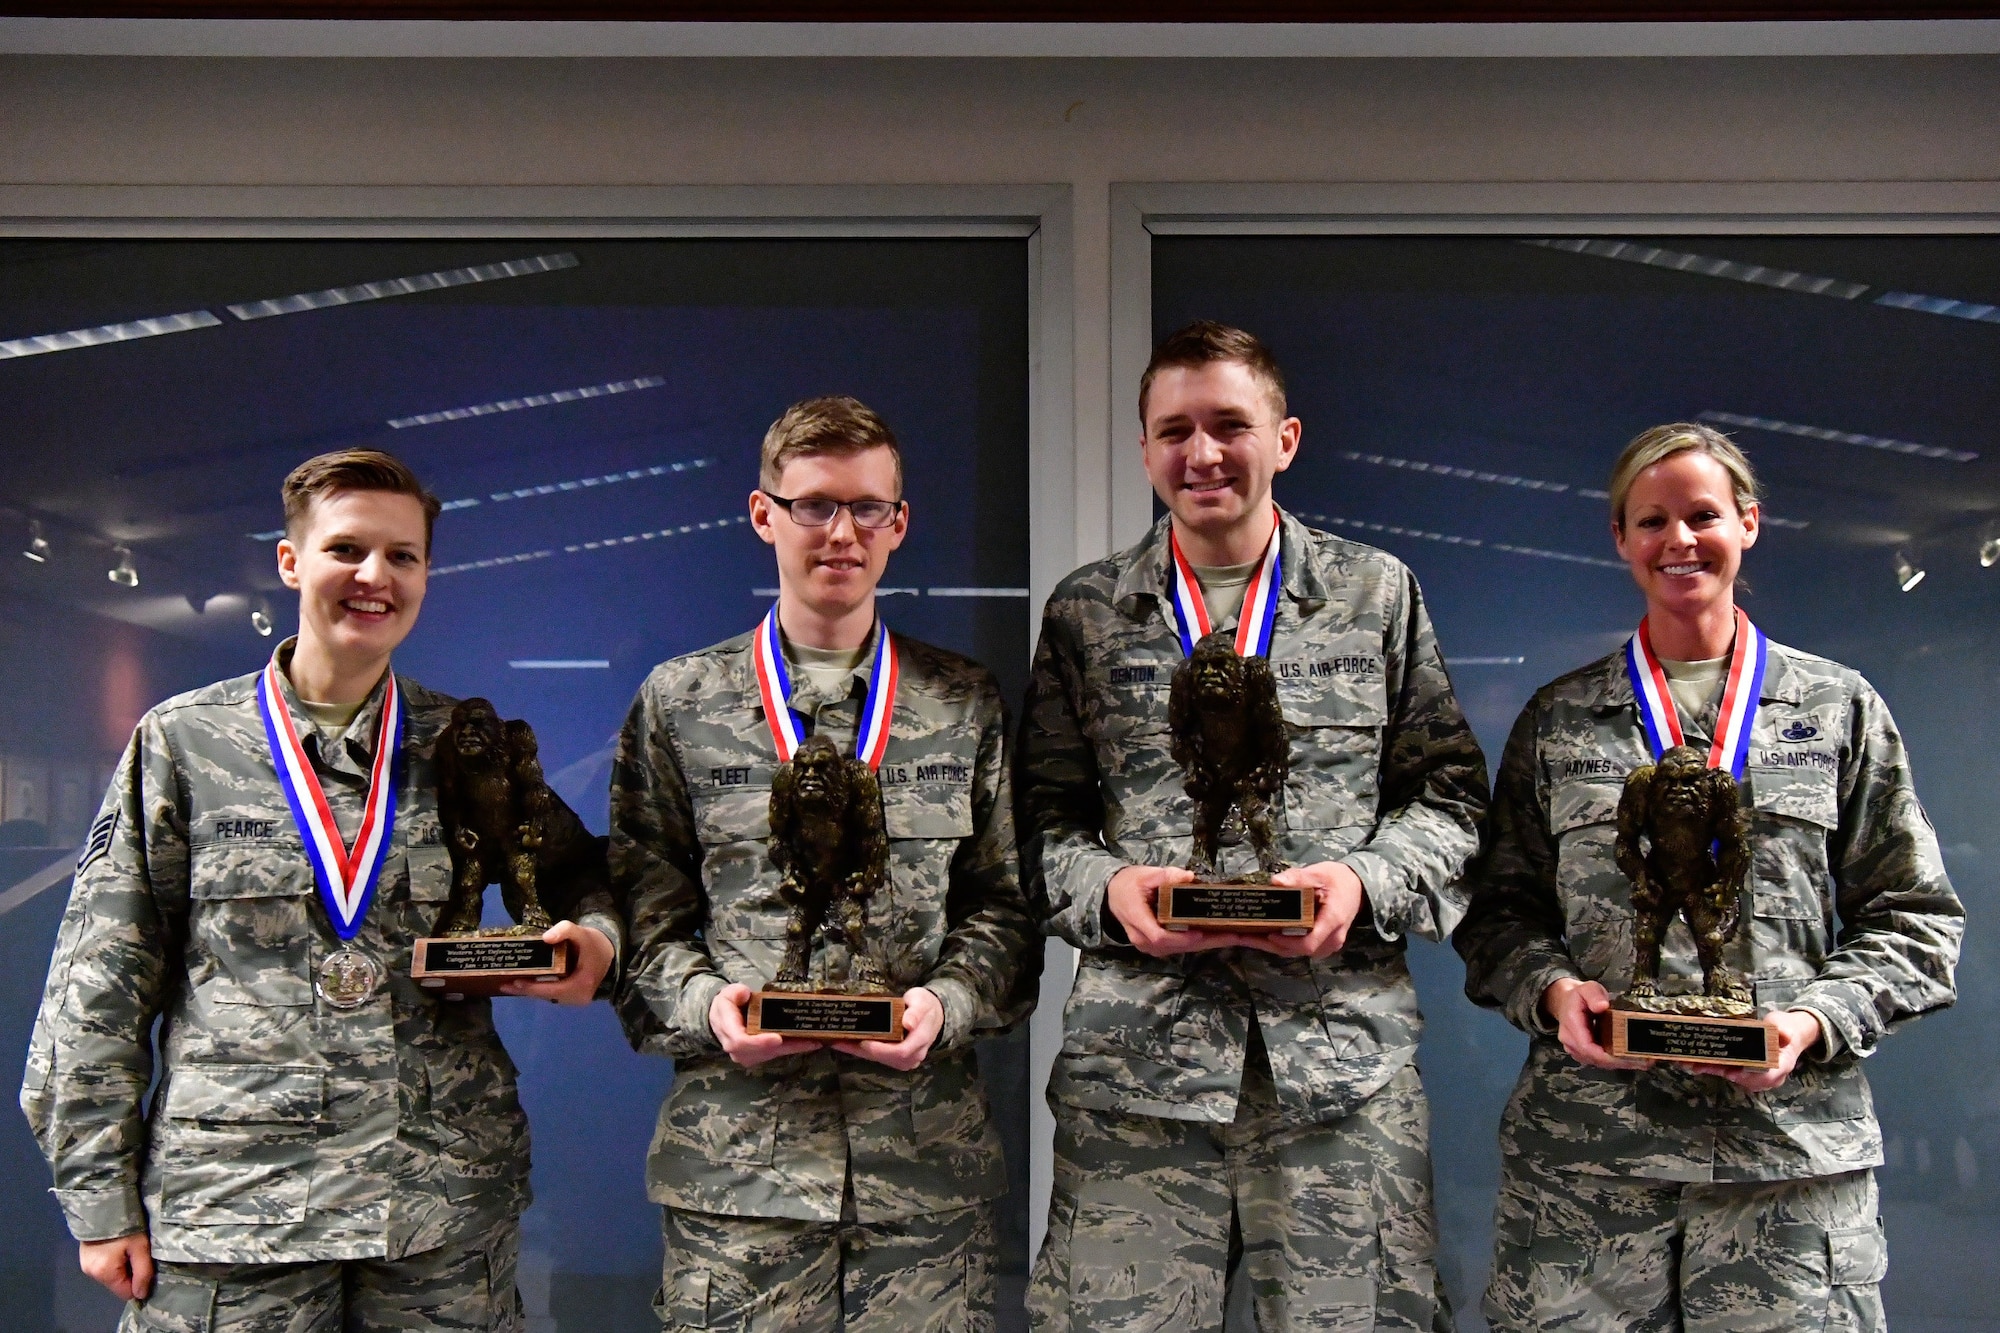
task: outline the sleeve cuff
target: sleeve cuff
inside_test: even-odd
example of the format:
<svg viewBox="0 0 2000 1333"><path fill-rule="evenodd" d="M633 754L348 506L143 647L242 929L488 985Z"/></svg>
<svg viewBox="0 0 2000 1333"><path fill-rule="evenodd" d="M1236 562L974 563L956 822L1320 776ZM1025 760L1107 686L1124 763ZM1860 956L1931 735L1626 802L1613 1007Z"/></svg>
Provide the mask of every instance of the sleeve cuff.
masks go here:
<svg viewBox="0 0 2000 1333"><path fill-rule="evenodd" d="M1372 930L1385 941L1395 941L1403 935L1407 926L1408 914L1405 896L1394 884L1395 871L1382 857L1365 851L1356 851L1336 862L1352 870L1361 882L1372 917Z"/></svg>
<svg viewBox="0 0 2000 1333"><path fill-rule="evenodd" d="M1552 960L1530 971L1517 988L1506 1008L1507 1017L1524 1031L1536 1036L1554 1036L1558 1026L1551 1021L1542 1005L1542 998L1552 984L1561 979L1584 980L1568 960L1558 962Z"/></svg>
<svg viewBox="0 0 2000 1333"><path fill-rule="evenodd" d="M975 1018L977 1003L975 994L965 982L947 976L934 978L923 983L923 988L929 990L939 999L944 1015L942 1027L932 1050L948 1050L958 1048L970 1038Z"/></svg>
<svg viewBox="0 0 2000 1333"><path fill-rule="evenodd" d="M1820 1028L1820 1044L1822 1048L1818 1053L1808 1052L1808 1058L1824 1062L1835 1059L1847 1048L1831 1018L1819 1008L1804 1004L1795 1004L1790 1008L1810 1014L1817 1020Z"/></svg>
<svg viewBox="0 0 2000 1333"><path fill-rule="evenodd" d="M1114 942L1106 933L1105 920L1108 915L1108 886L1111 879L1128 864L1107 852L1100 852L1078 860L1071 869L1069 878L1079 884L1081 891L1075 894L1061 916L1070 922L1072 931L1071 942L1082 949L1097 949Z"/></svg>
<svg viewBox="0 0 2000 1333"><path fill-rule="evenodd" d="M708 1014L714 1000L729 984L726 978L718 974L705 972L693 977L683 987L674 1025L688 1044L697 1049L719 1049L719 1044L710 1026Z"/></svg>
<svg viewBox="0 0 2000 1333"><path fill-rule="evenodd" d="M108 1240L148 1231L148 1220L136 1185L113 1190L52 1190L62 1211L71 1234L79 1242Z"/></svg>
<svg viewBox="0 0 2000 1333"><path fill-rule="evenodd" d="M616 917L601 912L591 912L580 916L577 925L598 930L613 946L614 956L598 989L595 998L609 998L614 994L620 977L624 951L621 924Z"/></svg>
<svg viewBox="0 0 2000 1333"><path fill-rule="evenodd" d="M1873 1012L1864 992L1857 998L1856 988L1838 979L1824 979L1809 986L1784 1007L1812 1012L1820 1020L1829 1050L1859 1056L1867 1056L1873 1052L1879 1032L1871 1025L1865 1027L1854 1011L1853 1005L1872 1016Z"/></svg>

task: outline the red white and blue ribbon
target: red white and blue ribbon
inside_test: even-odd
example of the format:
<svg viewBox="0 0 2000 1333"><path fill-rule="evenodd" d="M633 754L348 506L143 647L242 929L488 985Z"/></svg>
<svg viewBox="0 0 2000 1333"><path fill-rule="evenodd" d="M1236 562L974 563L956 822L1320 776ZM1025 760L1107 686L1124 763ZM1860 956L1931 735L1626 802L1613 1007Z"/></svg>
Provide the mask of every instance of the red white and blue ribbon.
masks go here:
<svg viewBox="0 0 2000 1333"><path fill-rule="evenodd" d="M781 763L789 762L806 735L806 721L789 706L791 688L778 621L778 608L775 604L756 630L753 641L753 657L764 711ZM878 621L877 641L867 694L862 707L856 738L856 756L873 769L878 769L886 753L900 672L898 656L891 633Z"/></svg>
<svg viewBox="0 0 2000 1333"><path fill-rule="evenodd" d="M1741 608L1736 608L1737 631L1707 766L1726 769L1740 781L1747 763L1754 720L1767 665L1769 640L1755 627ZM1665 671L1652 648L1647 619L1643 619L1626 648L1626 664L1642 723L1655 759L1668 749L1685 743Z"/></svg>
<svg viewBox="0 0 2000 1333"><path fill-rule="evenodd" d="M1274 526L1266 549L1244 595L1239 614L1235 648L1239 656L1269 656L1281 579L1281 541L1282 523L1274 507ZM1185 656L1192 656L1196 644L1214 630L1196 574L1182 552L1170 524L1169 597Z"/></svg>
<svg viewBox="0 0 2000 1333"><path fill-rule="evenodd" d="M301 743L281 691L275 656L261 677L257 698L274 764L334 929L343 941L355 937L370 904L393 837L403 735L403 713L394 673L388 674L362 822L351 849L344 843L320 784Z"/></svg>

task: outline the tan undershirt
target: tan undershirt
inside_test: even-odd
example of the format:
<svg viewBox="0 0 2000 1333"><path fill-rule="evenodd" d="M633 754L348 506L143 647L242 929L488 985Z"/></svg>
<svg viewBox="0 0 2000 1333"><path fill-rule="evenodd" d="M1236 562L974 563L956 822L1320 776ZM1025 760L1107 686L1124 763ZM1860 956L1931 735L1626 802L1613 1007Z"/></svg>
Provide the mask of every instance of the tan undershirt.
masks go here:
<svg viewBox="0 0 2000 1333"><path fill-rule="evenodd" d="M1246 564L1219 566L1192 565L1212 627L1219 628L1236 617L1240 610L1249 584L1263 562L1261 557Z"/></svg>
<svg viewBox="0 0 2000 1333"><path fill-rule="evenodd" d="M1687 661L1659 658L1660 664L1668 679L1668 685L1683 723L1698 722L1711 711L1719 697L1730 660L1729 654L1714 659Z"/></svg>
<svg viewBox="0 0 2000 1333"><path fill-rule="evenodd" d="M338 743L344 736L366 703L365 699L352 704L332 704L309 701L300 698L299 703L322 736L322 747Z"/></svg>
<svg viewBox="0 0 2000 1333"><path fill-rule="evenodd" d="M839 700L849 693L849 680L864 665L872 643L865 643L853 649L820 649L797 644L786 640L785 644L786 656L797 671L826 700Z"/></svg>

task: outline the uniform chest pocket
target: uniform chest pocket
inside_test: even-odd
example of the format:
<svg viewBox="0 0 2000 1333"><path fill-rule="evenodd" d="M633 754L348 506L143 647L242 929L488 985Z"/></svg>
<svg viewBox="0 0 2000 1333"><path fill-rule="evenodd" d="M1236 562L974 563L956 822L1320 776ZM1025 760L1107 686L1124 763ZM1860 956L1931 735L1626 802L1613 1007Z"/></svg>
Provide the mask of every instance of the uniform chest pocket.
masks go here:
<svg viewBox="0 0 2000 1333"><path fill-rule="evenodd" d="M769 813L771 790L769 783L722 786L698 792L693 799L697 837L705 847L720 847L728 844L768 839L770 832Z"/></svg>
<svg viewBox="0 0 2000 1333"><path fill-rule="evenodd" d="M1550 831L1557 844L1557 890L1564 914L1568 949L1584 975L1622 990L1632 962L1632 914L1629 883L1615 865L1616 813L1623 790L1621 781L1614 781L1573 781L1556 784L1549 793Z"/></svg>
<svg viewBox="0 0 2000 1333"><path fill-rule="evenodd" d="M1387 720L1386 687L1381 680L1338 678L1323 685L1280 681L1279 694L1289 745L1289 761L1284 798L1286 826L1294 830L1336 828L1374 822L1378 805L1382 739Z"/></svg>
<svg viewBox="0 0 2000 1333"><path fill-rule="evenodd" d="M1752 768L1745 773L1752 800L1753 878L1753 909L1755 916L1778 921L1825 921L1830 903L1827 838L1838 825L1838 801L1835 774L1812 766Z"/></svg>
<svg viewBox="0 0 2000 1333"><path fill-rule="evenodd" d="M311 947L318 930L312 914L322 911L310 865L300 843L278 840L200 845L193 849L190 865L190 984L198 1003L276 1007L311 1006L314 1001L310 970Z"/></svg>

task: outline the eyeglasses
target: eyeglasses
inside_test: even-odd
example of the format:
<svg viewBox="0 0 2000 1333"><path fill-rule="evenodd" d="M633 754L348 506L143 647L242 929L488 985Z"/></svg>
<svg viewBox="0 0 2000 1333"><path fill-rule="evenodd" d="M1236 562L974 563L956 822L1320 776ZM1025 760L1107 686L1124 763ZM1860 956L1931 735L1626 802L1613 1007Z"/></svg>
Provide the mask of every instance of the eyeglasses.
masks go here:
<svg viewBox="0 0 2000 1333"><path fill-rule="evenodd" d="M902 509L902 502L873 499L842 501L818 497L787 498L765 491L766 499L786 510L794 522L802 526L817 527L831 525L841 508L847 508L858 528L881 529L893 526Z"/></svg>

